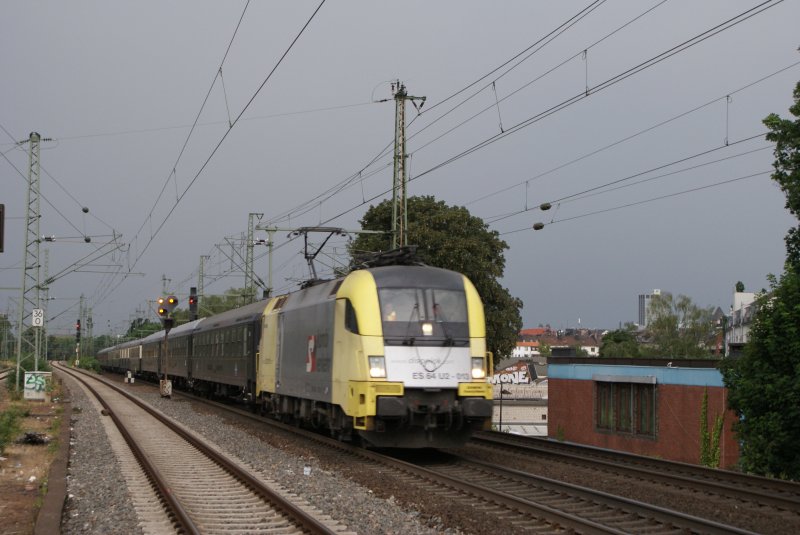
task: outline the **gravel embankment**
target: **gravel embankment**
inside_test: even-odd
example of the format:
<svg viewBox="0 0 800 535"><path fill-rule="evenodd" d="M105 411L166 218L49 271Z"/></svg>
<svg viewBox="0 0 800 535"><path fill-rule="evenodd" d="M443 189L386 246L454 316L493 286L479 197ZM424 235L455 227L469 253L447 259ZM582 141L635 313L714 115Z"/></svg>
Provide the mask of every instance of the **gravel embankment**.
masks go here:
<svg viewBox="0 0 800 535"><path fill-rule="evenodd" d="M65 376L64 385L69 388L73 409L70 423L71 431L69 462L67 470L67 495L62 520L62 535L81 534L138 535L142 533L138 525L137 515L128 498L126 483L121 473L104 428L99 412L84 392L73 379Z"/></svg>
<svg viewBox="0 0 800 535"><path fill-rule="evenodd" d="M370 490L323 468L315 457L307 452L299 454L274 447L207 410L196 410L192 403L175 398L169 400L163 399L149 387L137 384L129 389L178 421L214 442L222 449L332 517L358 534L401 534L406 535L449 534L458 532L446 529L434 519L423 522L420 513L403 509L393 497L386 499L379 498ZM137 525L136 515L127 498L127 488L109 446L98 412L79 387L68 381L74 405L73 428L67 491L69 495L62 528L65 535L94 533L101 534L142 533Z"/></svg>

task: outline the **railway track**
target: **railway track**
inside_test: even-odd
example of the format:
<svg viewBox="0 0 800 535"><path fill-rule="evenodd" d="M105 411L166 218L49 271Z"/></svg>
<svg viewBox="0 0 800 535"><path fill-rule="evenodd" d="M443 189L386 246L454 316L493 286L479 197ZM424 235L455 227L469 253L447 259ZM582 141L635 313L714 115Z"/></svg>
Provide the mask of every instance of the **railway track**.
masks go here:
<svg viewBox="0 0 800 535"><path fill-rule="evenodd" d="M466 532L503 531L510 533L560 533L565 531L579 533L764 533L760 522L714 521L691 515L691 511L675 512L671 502L660 507L630 499L618 496L617 490L605 493L580 486L536 477L534 468L526 472L508 469L508 463L492 465L459 452L427 452L421 456L391 457L338 442L323 436L257 416L237 408L190 396L185 396L238 416L256 421L274 437L280 430L302 438L300 449L312 451L332 471L350 475L370 486L369 480L391 481L392 495L417 496L415 503L421 500L434 505L438 516L439 506L451 507L441 515L452 518L452 510L464 518L455 522ZM503 434L499 443L481 446L502 452L508 458L520 457L535 458L529 450L521 449L515 442L524 442L525 437ZM653 486L651 476L644 471L626 477L640 486ZM738 498L736 507L746 511L764 507L752 498ZM691 500L716 506L718 502L712 497L687 493ZM600 463L595 469L616 472L616 468ZM717 518L706 506L699 516ZM483 528L475 527L476 519L483 519ZM582 460L583 465L593 465L593 460ZM690 477L686 476L685 487L690 489ZM542 464L540 458L530 464ZM493 456L483 454L484 461Z"/></svg>
<svg viewBox="0 0 800 535"><path fill-rule="evenodd" d="M56 365L55 369L76 379L86 387L104 408L103 414L110 416L145 475L124 459L131 454L119 456L135 505L149 533L302 533L325 534L342 533L345 529L326 518L320 520L310 508L301 507L273 489L263 481L189 431L117 387L94 376Z"/></svg>
<svg viewBox="0 0 800 535"><path fill-rule="evenodd" d="M432 462L430 452L405 460L341 443L332 439L259 417L238 409L189 396L194 399L238 415L303 437L314 442L317 452L322 448L335 451L341 462L355 471L365 473L373 472L380 477L392 477L406 488L397 492L420 496L438 495L441 499L457 504L456 508L463 511L479 511L480 515L492 519L499 526L506 525L511 532L554 533L569 531L579 533L679 533L746 534L750 531L582 487L444 453L434 453Z"/></svg>
<svg viewBox="0 0 800 535"><path fill-rule="evenodd" d="M800 514L800 484L782 480L754 476L725 470L721 470L600 449L533 438L500 433L483 433L472 438L471 445L527 456L535 455L568 463L603 470L673 486L739 500L743 502Z"/></svg>
<svg viewBox="0 0 800 535"><path fill-rule="evenodd" d="M635 500L628 499L584 487L561 482L490 463L454 457L435 464L431 469L438 474L447 476L459 481L480 481L486 496L492 500L490 492L512 498L519 508L533 504L560 511L565 517L579 519L587 526L597 526L600 533L646 533L653 534L684 533L741 534L753 533L710 520L695 517Z"/></svg>

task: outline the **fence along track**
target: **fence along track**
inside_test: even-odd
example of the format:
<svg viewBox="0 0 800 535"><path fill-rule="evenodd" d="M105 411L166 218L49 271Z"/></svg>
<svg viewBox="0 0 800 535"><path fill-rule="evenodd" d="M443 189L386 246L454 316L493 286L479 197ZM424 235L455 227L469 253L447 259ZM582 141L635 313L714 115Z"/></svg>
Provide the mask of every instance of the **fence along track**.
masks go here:
<svg viewBox="0 0 800 535"><path fill-rule="evenodd" d="M156 488L161 498L168 506L179 531L189 533L264 532L330 534L343 532L344 528L327 520L323 522L276 492L187 430L176 424L144 403L113 386L88 375L58 367L82 382L90 389L113 419ZM90 380L99 386L87 384Z"/></svg>

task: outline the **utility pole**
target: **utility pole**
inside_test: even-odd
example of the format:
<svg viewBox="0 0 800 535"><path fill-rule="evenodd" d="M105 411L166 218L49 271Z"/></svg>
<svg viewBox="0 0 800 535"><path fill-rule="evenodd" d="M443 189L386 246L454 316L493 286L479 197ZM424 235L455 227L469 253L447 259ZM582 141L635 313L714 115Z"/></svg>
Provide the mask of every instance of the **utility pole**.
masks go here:
<svg viewBox="0 0 800 535"><path fill-rule="evenodd" d="M405 87L399 80L392 83L392 89L396 105L393 178L392 225L392 250L407 245L407 228L408 224L407 213L407 184L405 134L405 104L407 100L412 101L418 112L424 104L426 97L417 97L408 95ZM420 106L416 107L415 100L421 101Z"/></svg>
<svg viewBox="0 0 800 535"><path fill-rule="evenodd" d="M85 313L84 304L85 299L84 294L81 294L79 300L79 317L77 325L77 330L79 334L83 327L86 323L84 320ZM82 343L80 335L76 341L76 359L79 363L81 356L81 349Z"/></svg>
<svg viewBox="0 0 800 535"><path fill-rule="evenodd" d="M168 282L171 283L171 279L166 278L166 274L162 274L162 294L164 294L164 295L168 293L167 286L168 286Z"/></svg>
<svg viewBox="0 0 800 535"><path fill-rule="evenodd" d="M31 345L30 341L24 340L22 334L26 318L30 317L37 326L34 330L33 352L34 358L34 369L38 372L38 361L41 350L41 327L44 323L39 323L41 310L40 289L40 264L39 255L41 238L40 229L40 144L43 138L37 133L33 131L25 142L29 143L29 154L28 187L26 197L26 221L24 239L25 248L23 254L21 294L19 306L16 357L16 389L19 390L21 365L24 359L23 354L23 343Z"/></svg>
<svg viewBox="0 0 800 535"><path fill-rule="evenodd" d="M255 229L255 220L260 221L263 217L263 213L249 213L248 220L248 229L246 245L245 270L245 291L246 295L245 300L246 304L252 303L255 299L254 264L254 249L255 243L254 239Z"/></svg>
<svg viewBox="0 0 800 535"><path fill-rule="evenodd" d="M202 300L204 297L204 274L205 262L210 259L210 255L201 255L200 258L199 272L198 276L197 293L199 299Z"/></svg>
<svg viewBox="0 0 800 535"><path fill-rule="evenodd" d="M43 331L43 353L45 361L47 361L48 353L48 338L46 328L47 309L48 309L50 297L49 294L49 249L46 248L44 252L44 277L45 285L40 288L44 293L44 297L41 308L42 308L43 325L42 329Z"/></svg>
<svg viewBox="0 0 800 535"><path fill-rule="evenodd" d="M94 355L93 340L93 326L92 307L88 307L87 311L86 328L87 348L86 352L90 355Z"/></svg>

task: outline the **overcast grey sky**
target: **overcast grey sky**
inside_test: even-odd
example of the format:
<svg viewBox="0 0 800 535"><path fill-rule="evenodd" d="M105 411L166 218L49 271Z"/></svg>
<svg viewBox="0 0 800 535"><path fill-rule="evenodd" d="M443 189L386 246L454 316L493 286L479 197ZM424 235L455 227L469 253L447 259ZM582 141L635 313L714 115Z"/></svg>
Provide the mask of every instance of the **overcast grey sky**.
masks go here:
<svg viewBox="0 0 800 535"><path fill-rule="evenodd" d="M184 304L190 286L196 285L201 255L208 255L206 293L243 285L243 276L226 257L247 227L248 213L264 213L261 223L287 228L321 224L355 229L368 206L391 195L391 156L384 154L368 166L393 140L394 105L389 81L402 79L410 94L428 97L420 117L409 104L410 195L431 195L483 217L507 241L505 286L524 302L524 326L612 328L637 318L637 295L655 288L688 295L699 305L729 308L737 279L754 291L766 286L766 274L781 272L784 255L783 235L794 220L785 212L783 195L769 178L772 156L761 121L771 111L785 116L800 72L799 2L635 0L536 2L412 1L399 4L373 1L326 1L261 90L262 84L320 2L208 2L5 1L0 21L0 185L7 216L5 250L0 256L0 287L20 286L22 254L28 148L13 145L34 131L54 140L42 144L42 233L58 240L48 244L50 273L60 275L50 288L49 331L71 334L81 293L93 309L96 334L124 332L137 310L155 320L151 300L161 294L163 273ZM276 233L274 284L277 291L290 291L307 273L300 242ZM101 247L119 249L74 274L68 266ZM20 293L0 290L0 312L12 312ZM326 265L343 261L344 240L331 241ZM267 280L266 247L257 247L256 273ZM208 92L208 99L194 131L188 135ZM548 213L534 209L545 200L554 204ZM672 49L675 53L656 63L645 63ZM703 33L734 18L715 35ZM540 45L495 70L539 41Z"/></svg>

